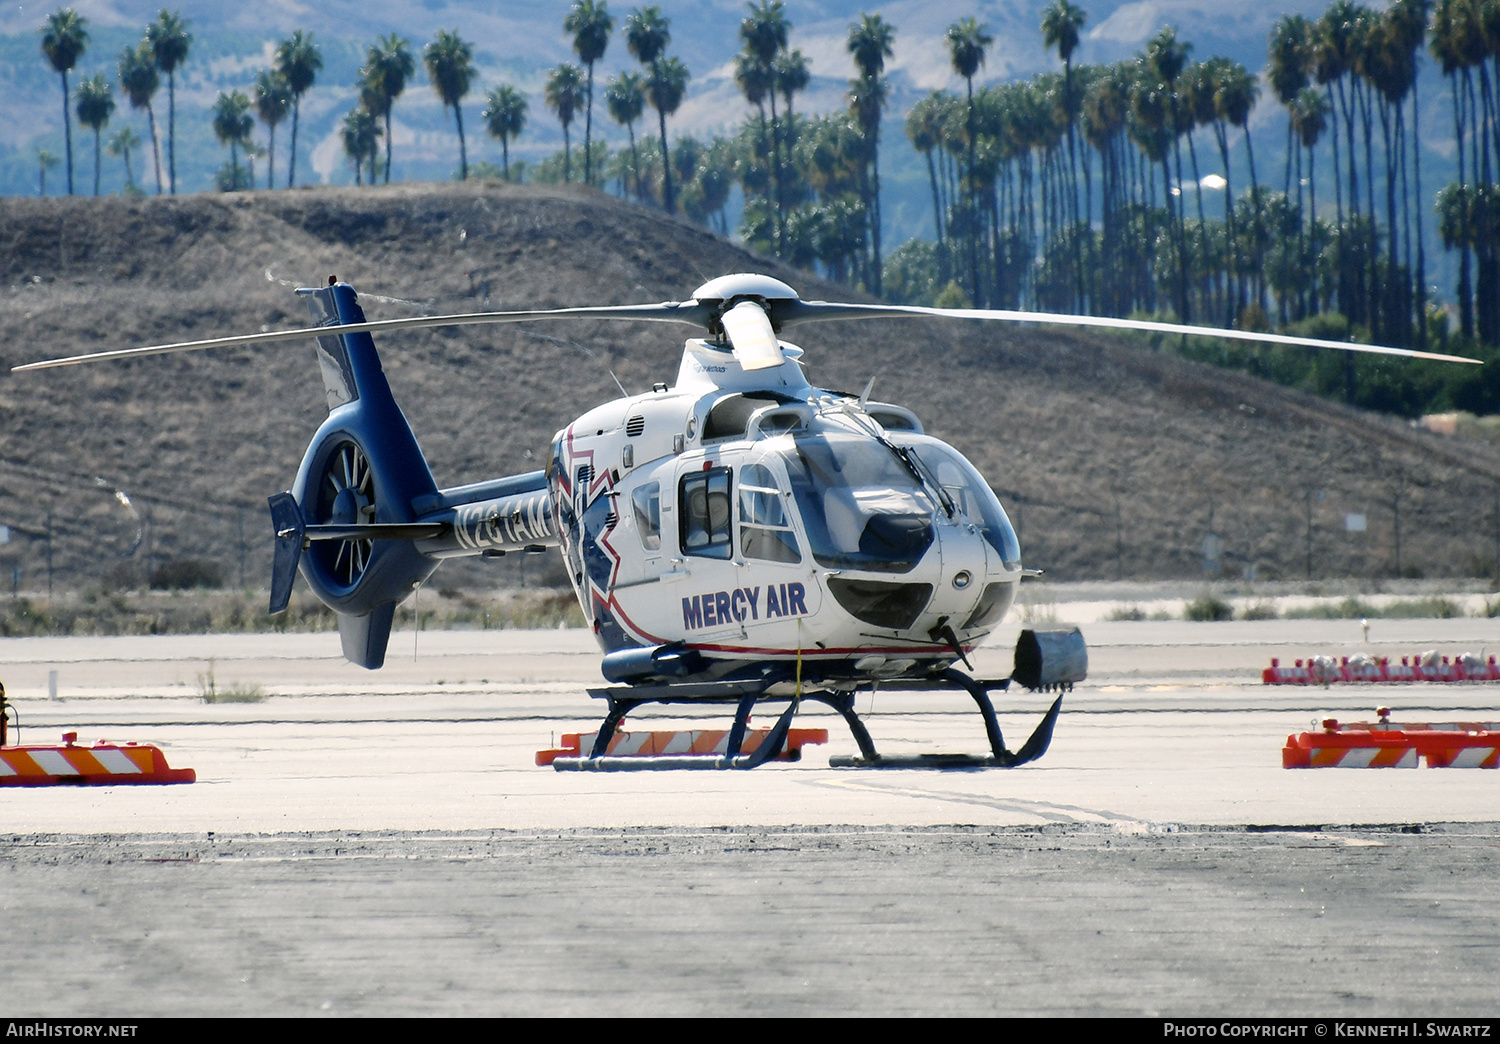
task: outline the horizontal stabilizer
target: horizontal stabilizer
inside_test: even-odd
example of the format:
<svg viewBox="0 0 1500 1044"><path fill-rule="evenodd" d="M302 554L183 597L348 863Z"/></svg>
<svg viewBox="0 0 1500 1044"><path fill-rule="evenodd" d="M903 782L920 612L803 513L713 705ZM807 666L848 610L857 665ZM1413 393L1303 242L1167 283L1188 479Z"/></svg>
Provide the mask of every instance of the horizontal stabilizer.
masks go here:
<svg viewBox="0 0 1500 1044"><path fill-rule="evenodd" d="M372 523L345 525L328 524L305 526L304 535L306 541L395 539L402 540L411 540L441 537L451 530L451 525L445 522L421 522L417 523Z"/></svg>

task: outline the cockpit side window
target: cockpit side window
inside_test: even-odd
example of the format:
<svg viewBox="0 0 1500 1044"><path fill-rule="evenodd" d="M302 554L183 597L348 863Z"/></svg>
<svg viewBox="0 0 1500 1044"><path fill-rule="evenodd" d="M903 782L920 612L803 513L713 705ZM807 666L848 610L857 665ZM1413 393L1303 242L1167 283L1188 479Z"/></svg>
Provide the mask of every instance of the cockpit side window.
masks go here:
<svg viewBox="0 0 1500 1044"><path fill-rule="evenodd" d="M636 526L644 549L653 551L659 550L661 545L660 524L660 488L658 482L650 482L636 489L632 494L632 504Z"/></svg>
<svg viewBox="0 0 1500 1044"><path fill-rule="evenodd" d="M799 563L802 558L783 504L783 493L772 471L764 465L752 464L741 468L739 490L740 534L742 553L748 558L787 563Z"/></svg>
<svg viewBox="0 0 1500 1044"><path fill-rule="evenodd" d="M724 559L732 558L731 480L729 467L721 467L687 475L681 479L679 490L681 548L685 554Z"/></svg>

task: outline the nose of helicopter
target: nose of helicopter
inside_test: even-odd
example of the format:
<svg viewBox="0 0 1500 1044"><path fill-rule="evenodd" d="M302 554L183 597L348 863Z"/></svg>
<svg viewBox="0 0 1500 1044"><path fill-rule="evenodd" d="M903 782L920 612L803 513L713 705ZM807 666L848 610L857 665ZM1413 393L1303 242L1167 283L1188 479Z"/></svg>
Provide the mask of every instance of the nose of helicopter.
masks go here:
<svg viewBox="0 0 1500 1044"><path fill-rule="evenodd" d="M961 639L988 629L1000 621L1013 603L1019 580L1019 571L1002 562L975 525L962 523L937 525L933 552L938 558L938 579L923 619L918 622L918 629L931 630L945 625L952 627Z"/></svg>

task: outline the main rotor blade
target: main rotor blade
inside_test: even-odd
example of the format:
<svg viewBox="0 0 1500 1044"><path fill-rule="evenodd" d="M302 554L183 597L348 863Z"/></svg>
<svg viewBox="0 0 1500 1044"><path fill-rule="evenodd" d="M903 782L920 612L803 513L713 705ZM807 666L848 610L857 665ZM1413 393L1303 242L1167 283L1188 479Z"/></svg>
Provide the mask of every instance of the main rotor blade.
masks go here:
<svg viewBox="0 0 1500 1044"><path fill-rule="evenodd" d="M695 301L629 306L582 307L524 311L471 313L424 317L413 317L232 336L179 343L114 350L29 363L12 367L12 373L108 360L118 360L220 347L286 341L364 332L527 322L555 318L583 318L684 323L704 327L712 316L712 305Z"/></svg>
<svg viewBox="0 0 1500 1044"><path fill-rule="evenodd" d="M1139 320L1020 311L980 309L945 309L920 306L851 304L805 301L775 302L778 307L776 318L782 326L811 322L845 319L897 318L905 316L929 316L1127 330L1208 337L1257 343L1284 344L1466 364L1482 365L1482 360L1402 348L1265 333Z"/></svg>

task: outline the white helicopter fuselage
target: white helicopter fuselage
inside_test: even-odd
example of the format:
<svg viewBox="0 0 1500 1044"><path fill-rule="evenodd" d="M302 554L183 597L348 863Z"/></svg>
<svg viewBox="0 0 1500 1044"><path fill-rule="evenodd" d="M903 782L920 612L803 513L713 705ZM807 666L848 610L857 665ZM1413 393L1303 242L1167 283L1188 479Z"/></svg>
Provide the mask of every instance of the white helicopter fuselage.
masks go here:
<svg viewBox="0 0 1500 1044"><path fill-rule="evenodd" d="M713 677L792 666L810 679L919 677L946 668L981 641L1011 606L1022 571L1014 533L991 489L955 450L926 435L910 410L814 389L804 377L797 347L781 343L786 361L770 369L744 370L726 346L694 338L687 342L676 383L599 406L576 420L554 437L547 475L557 532L584 614L605 652L605 676L628 682L663 673L663 662L676 665L676 674Z"/></svg>

